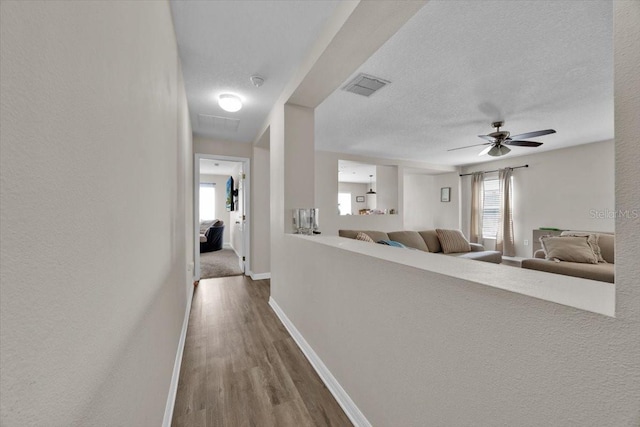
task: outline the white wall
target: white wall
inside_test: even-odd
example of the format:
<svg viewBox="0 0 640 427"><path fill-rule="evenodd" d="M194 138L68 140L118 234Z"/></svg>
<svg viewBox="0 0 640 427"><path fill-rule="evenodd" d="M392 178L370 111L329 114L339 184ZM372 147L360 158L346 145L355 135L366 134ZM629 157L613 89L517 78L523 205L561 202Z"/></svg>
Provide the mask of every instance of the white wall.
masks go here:
<svg viewBox="0 0 640 427"><path fill-rule="evenodd" d="M532 256L531 244L532 230L541 227L553 227L563 229L605 231L614 231L614 217L598 218L593 212L614 211L615 202L614 191L614 141L606 141L523 156L504 159L463 168L463 174L481 170L492 170L509 166L529 165L530 168L514 169L514 230L517 256L528 257ZM470 224L470 203L471 177L462 177L462 226L467 236ZM529 240L529 246L524 245L524 239Z"/></svg>
<svg viewBox="0 0 640 427"><path fill-rule="evenodd" d="M193 140L194 152L200 154L207 154L212 155L236 157L251 158L253 149L252 144L217 140L197 135L194 135Z"/></svg>
<svg viewBox="0 0 640 427"><path fill-rule="evenodd" d="M401 201L399 199L399 194L402 190L401 187L402 183L398 171L398 166L377 165L376 168L376 182L375 191L377 192L376 209L381 211L385 211L389 212L393 209L398 215L400 212Z"/></svg>
<svg viewBox="0 0 640 427"><path fill-rule="evenodd" d="M365 195L369 189L369 184L338 182L338 192L343 193L351 193L351 209L352 215L358 215L359 210L366 208L366 202L356 202L356 197L360 196L365 198ZM337 193L336 196L337 199Z"/></svg>
<svg viewBox="0 0 640 427"><path fill-rule="evenodd" d="M45 425L54 426L148 426L162 423L186 305L186 289L192 285L185 261L193 259L190 208L192 149L185 96L168 2L4 2L0 3L1 125L1 267L0 422L3 426Z"/></svg>
<svg viewBox="0 0 640 427"><path fill-rule="evenodd" d="M266 139L262 146L253 148L253 157L251 169L251 190L252 194L251 205L251 214L250 218L251 222L251 255L250 260L251 266L251 271L256 274L265 274L270 272L270 185L269 174L270 176L269 153L268 144L269 132L265 132L264 138Z"/></svg>
<svg viewBox="0 0 640 427"><path fill-rule="evenodd" d="M216 218L224 221L225 227L223 235L223 241L226 245L230 243L230 230L231 226L229 213L226 209L226 183L230 175L220 175L200 174L200 182L209 183L215 183L215 202Z"/></svg>
<svg viewBox="0 0 640 427"><path fill-rule="evenodd" d="M457 229L461 229L460 214L460 178L458 172L434 175L433 180L433 189L431 194L431 198L433 205L433 222L434 228ZM450 187L450 202L441 202L440 192L442 187Z"/></svg>
<svg viewBox="0 0 640 427"><path fill-rule="evenodd" d="M431 229L435 228L433 224L433 215L439 201L439 196L437 199L433 196L436 193L434 183L434 176L421 174L404 174L404 207L403 211L404 227L407 230L413 230L417 231Z"/></svg>
<svg viewBox="0 0 640 427"><path fill-rule="evenodd" d="M405 229L412 230L419 230L439 228L460 229L460 204L459 173L454 172L432 175L410 173L404 174L404 210ZM441 191L442 187L450 187L450 202L441 202Z"/></svg>

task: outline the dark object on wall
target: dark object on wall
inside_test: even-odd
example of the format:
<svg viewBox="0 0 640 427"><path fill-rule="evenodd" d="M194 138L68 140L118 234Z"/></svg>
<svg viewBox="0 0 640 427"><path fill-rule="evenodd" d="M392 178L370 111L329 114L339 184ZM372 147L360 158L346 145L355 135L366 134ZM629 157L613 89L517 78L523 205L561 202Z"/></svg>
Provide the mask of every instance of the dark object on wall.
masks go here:
<svg viewBox="0 0 640 427"><path fill-rule="evenodd" d="M229 177L226 184L226 210L229 211L234 211L235 209L234 198L234 181L233 177Z"/></svg>
<svg viewBox="0 0 640 427"><path fill-rule="evenodd" d="M365 201L365 197L363 196L356 196L356 202L359 203L364 203Z"/></svg>
<svg viewBox="0 0 640 427"><path fill-rule="evenodd" d="M214 251L221 250L223 246L223 241L224 225L223 221L217 221L205 232L206 242L200 242L200 253L209 252Z"/></svg>

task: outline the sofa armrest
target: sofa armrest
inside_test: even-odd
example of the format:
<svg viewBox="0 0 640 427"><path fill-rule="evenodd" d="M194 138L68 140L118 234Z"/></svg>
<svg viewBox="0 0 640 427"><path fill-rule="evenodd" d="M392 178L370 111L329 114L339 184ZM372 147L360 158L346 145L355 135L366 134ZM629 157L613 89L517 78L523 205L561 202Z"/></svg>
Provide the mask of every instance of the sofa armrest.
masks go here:
<svg viewBox="0 0 640 427"><path fill-rule="evenodd" d="M545 259L546 257L545 251L542 249L538 249L534 254L534 258L536 258Z"/></svg>
<svg viewBox="0 0 640 427"><path fill-rule="evenodd" d="M470 243L471 251L472 252L480 252L485 251L485 249L483 245L476 243Z"/></svg>

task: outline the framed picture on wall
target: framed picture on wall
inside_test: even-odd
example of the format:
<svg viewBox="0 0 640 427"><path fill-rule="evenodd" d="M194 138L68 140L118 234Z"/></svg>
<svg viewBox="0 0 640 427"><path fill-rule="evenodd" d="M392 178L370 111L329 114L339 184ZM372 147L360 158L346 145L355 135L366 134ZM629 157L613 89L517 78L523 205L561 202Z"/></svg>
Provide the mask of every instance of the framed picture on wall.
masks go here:
<svg viewBox="0 0 640 427"><path fill-rule="evenodd" d="M226 184L226 210L229 211L233 211L235 210L234 201L234 182L233 177L229 177Z"/></svg>
<svg viewBox="0 0 640 427"><path fill-rule="evenodd" d="M451 191L451 187L442 187L441 190L441 202L450 202Z"/></svg>
<svg viewBox="0 0 640 427"><path fill-rule="evenodd" d="M365 201L365 197L363 196L356 196L356 202L359 203L364 203Z"/></svg>

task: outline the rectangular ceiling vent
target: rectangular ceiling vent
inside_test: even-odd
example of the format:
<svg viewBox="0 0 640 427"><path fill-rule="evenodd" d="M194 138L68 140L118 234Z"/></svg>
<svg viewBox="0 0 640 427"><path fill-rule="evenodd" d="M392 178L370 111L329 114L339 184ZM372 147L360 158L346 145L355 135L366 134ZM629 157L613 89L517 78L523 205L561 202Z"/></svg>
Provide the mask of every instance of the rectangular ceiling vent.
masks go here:
<svg viewBox="0 0 640 427"><path fill-rule="evenodd" d="M227 131L232 132L237 132L239 125L239 119L201 114L198 114L198 121L200 125L219 130Z"/></svg>
<svg viewBox="0 0 640 427"><path fill-rule="evenodd" d="M362 73L357 76L345 86L344 85L343 90L364 96L368 97L391 82L380 78L364 74Z"/></svg>

